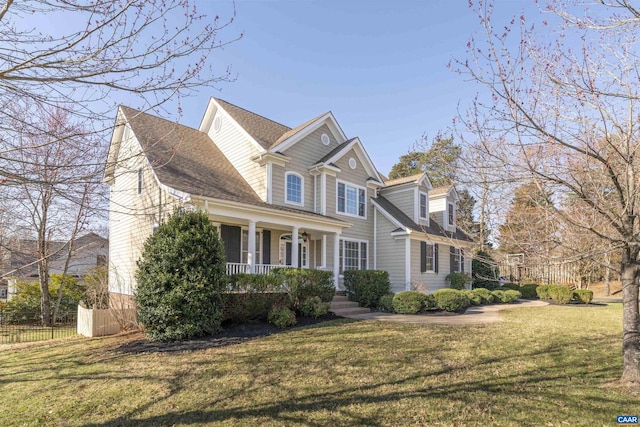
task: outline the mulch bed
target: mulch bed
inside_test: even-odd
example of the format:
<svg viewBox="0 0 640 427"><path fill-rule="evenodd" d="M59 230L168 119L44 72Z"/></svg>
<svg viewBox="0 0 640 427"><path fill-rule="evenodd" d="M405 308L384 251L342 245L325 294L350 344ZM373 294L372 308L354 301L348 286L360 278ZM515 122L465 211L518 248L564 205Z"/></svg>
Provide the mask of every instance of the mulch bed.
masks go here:
<svg viewBox="0 0 640 427"><path fill-rule="evenodd" d="M195 340L172 342L158 342L150 341L145 338L134 339L119 346L116 351L122 353L128 353L132 354L157 352L159 353L193 351L214 348L220 348L239 344L254 339L288 331L292 329L317 325L329 321L342 318L332 313L329 313L318 318L306 317L298 317L298 323L294 326L286 328L279 328L269 323L263 322L249 324L235 325L223 325L224 329L216 335Z"/></svg>

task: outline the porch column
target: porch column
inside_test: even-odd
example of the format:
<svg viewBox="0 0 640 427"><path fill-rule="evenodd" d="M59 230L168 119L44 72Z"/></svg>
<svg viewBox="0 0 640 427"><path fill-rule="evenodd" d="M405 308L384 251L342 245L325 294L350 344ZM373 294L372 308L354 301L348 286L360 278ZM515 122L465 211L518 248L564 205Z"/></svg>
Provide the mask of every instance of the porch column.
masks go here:
<svg viewBox="0 0 640 427"><path fill-rule="evenodd" d="M327 266L327 261L326 257L327 253L327 238L326 234L322 234L321 249L321 266L324 268L328 267Z"/></svg>
<svg viewBox="0 0 640 427"><path fill-rule="evenodd" d="M299 228L296 226L294 226L292 232L292 237L291 262L291 266L295 268L299 268L298 258L299 256L298 246L299 232Z"/></svg>
<svg viewBox="0 0 640 427"><path fill-rule="evenodd" d="M248 245L247 262L249 266L249 272L254 275L255 272L255 264L256 242L256 223L253 221L249 221L248 228Z"/></svg>
<svg viewBox="0 0 640 427"><path fill-rule="evenodd" d="M339 247L340 233L334 233L333 258L333 264L334 284L337 291L339 287L339 262L340 264L339 255Z"/></svg>

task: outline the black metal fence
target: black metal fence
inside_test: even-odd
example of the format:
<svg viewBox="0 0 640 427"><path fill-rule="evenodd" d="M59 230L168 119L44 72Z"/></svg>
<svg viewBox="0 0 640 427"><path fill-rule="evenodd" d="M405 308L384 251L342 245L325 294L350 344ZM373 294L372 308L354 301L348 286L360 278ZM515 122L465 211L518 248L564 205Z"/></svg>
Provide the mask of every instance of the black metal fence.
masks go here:
<svg viewBox="0 0 640 427"><path fill-rule="evenodd" d="M0 307L0 343L14 343L36 341L72 336L77 334L77 311L69 311L58 313L54 325L44 325L42 319L40 310L26 309L21 309L13 307Z"/></svg>

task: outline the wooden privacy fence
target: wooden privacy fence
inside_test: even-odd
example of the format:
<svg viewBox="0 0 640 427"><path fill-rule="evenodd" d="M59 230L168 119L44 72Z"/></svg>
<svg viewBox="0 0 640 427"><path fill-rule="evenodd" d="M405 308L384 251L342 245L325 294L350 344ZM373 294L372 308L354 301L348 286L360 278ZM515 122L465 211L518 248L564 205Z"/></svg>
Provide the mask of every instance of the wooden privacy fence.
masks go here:
<svg viewBox="0 0 640 427"><path fill-rule="evenodd" d="M524 282L529 281L544 284L556 284L563 285L580 286L581 280L580 268L578 262L574 261L532 264L523 264L515 265L504 262L499 262L498 265L500 275L513 282Z"/></svg>

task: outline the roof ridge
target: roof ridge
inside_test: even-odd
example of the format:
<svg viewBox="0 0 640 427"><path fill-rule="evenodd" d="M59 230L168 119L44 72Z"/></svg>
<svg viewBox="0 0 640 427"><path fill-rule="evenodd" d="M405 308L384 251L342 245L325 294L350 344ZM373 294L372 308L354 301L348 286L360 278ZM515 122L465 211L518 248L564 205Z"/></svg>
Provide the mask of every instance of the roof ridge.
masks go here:
<svg viewBox="0 0 640 427"><path fill-rule="evenodd" d="M132 110L137 113L146 115L154 118L160 120L185 128L190 130L199 132L200 133L206 134L207 133L203 132L196 128L193 128L182 123L171 120L143 111L122 104L118 106L120 107L124 107L126 109Z"/></svg>
<svg viewBox="0 0 640 427"><path fill-rule="evenodd" d="M254 115L271 122L278 125L286 128L289 130L293 129L292 128L288 126L269 118L262 115L249 110L227 101L221 98L211 97L217 101L221 101L234 107Z"/></svg>

